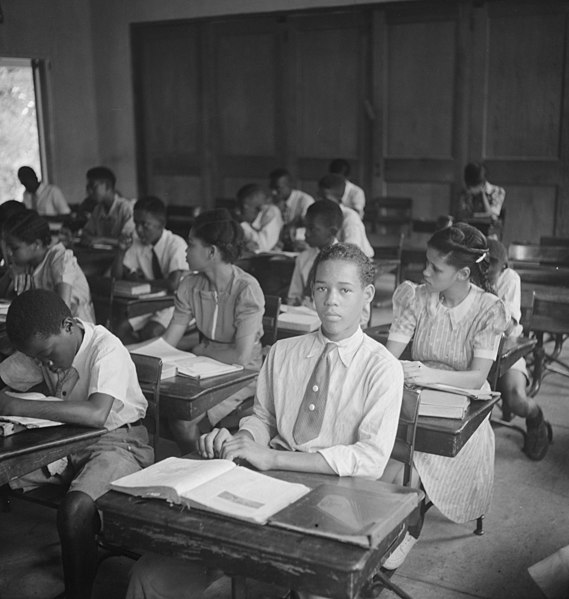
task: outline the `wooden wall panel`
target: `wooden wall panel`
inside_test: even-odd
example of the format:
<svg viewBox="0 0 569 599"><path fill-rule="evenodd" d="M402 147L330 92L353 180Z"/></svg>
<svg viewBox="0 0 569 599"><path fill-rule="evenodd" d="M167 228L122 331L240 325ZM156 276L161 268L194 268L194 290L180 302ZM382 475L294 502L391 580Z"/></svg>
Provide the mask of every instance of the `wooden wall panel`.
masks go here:
<svg viewBox="0 0 569 599"><path fill-rule="evenodd" d="M165 176L155 175L152 179L152 193L162 199L167 205L186 206L201 206L203 190L200 176Z"/></svg>
<svg viewBox="0 0 569 599"><path fill-rule="evenodd" d="M540 236L554 235L554 220L556 205L556 186L538 187L508 185L505 204L506 215L504 231L504 243L519 242L539 243Z"/></svg>
<svg viewBox="0 0 569 599"><path fill-rule="evenodd" d="M433 219L440 215L447 214L450 203L451 195L451 187L449 184L437 183L388 183L386 186L386 195L390 196L405 197L409 197L413 198L413 208L412 212L414 218Z"/></svg>
<svg viewBox="0 0 569 599"><path fill-rule="evenodd" d="M519 16L513 15L491 17L489 21L489 51L486 132L485 156L492 158L541 158L558 159L559 151L565 44L565 21L555 14L529 15Z"/></svg>

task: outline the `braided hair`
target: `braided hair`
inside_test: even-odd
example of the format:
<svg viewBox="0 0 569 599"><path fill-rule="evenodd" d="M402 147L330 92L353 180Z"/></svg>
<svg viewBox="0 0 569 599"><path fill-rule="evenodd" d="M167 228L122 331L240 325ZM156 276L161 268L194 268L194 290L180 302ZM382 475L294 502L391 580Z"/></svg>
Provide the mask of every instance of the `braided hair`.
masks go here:
<svg viewBox="0 0 569 599"><path fill-rule="evenodd" d="M217 209L203 212L196 218L191 228L191 233L207 245L216 246L220 252L223 261L230 263L234 263L240 256L244 242L243 231L240 225L236 220L232 218L228 210L224 209Z"/></svg>
<svg viewBox="0 0 569 599"><path fill-rule="evenodd" d="M47 247L51 242L51 234L48 222L35 211L27 209L13 214L2 224L2 235L3 239L11 237L27 244L31 244L39 240Z"/></svg>
<svg viewBox="0 0 569 599"><path fill-rule="evenodd" d="M476 228L465 223L457 223L451 226L436 232L428 241L428 246L442 254L446 262L457 269L468 267L470 271L470 277L472 282L487 292L496 294L489 281L487 275L490 262L488 244L485 236Z"/></svg>

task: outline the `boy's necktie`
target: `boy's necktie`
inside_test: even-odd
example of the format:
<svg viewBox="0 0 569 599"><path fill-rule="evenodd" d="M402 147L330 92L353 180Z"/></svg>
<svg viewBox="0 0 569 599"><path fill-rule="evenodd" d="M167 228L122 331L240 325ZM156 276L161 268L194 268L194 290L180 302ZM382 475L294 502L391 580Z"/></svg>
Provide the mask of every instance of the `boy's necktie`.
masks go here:
<svg viewBox="0 0 569 599"><path fill-rule="evenodd" d="M293 436L296 443L301 444L305 443L317 437L320 432L325 412L329 381L331 369L328 358L330 353L337 347L334 343L327 343L316 364L308 383L297 417L293 430Z"/></svg>
<svg viewBox="0 0 569 599"><path fill-rule="evenodd" d="M163 273L157 255L153 247L152 252L152 268L153 276L154 280L161 280L164 278Z"/></svg>

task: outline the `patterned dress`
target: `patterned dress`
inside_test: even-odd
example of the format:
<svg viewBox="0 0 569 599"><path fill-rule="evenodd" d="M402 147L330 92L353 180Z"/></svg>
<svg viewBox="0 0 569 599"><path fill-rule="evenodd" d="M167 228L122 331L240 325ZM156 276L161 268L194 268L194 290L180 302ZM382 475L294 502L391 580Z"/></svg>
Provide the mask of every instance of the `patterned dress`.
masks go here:
<svg viewBox="0 0 569 599"><path fill-rule="evenodd" d="M495 360L501 336L507 325L508 320L504 303L495 296L472 285L466 298L457 306L450 308L444 306L439 299L439 294L431 292L425 285L414 286L405 281L396 291L393 298L394 318L389 335L389 341L408 343L412 337L412 357L428 366L442 370L467 371L474 357ZM476 518L485 513L489 507L492 495L494 468L494 435L487 418L454 458L415 452L414 463L430 499L447 518L456 522L465 522Z"/></svg>

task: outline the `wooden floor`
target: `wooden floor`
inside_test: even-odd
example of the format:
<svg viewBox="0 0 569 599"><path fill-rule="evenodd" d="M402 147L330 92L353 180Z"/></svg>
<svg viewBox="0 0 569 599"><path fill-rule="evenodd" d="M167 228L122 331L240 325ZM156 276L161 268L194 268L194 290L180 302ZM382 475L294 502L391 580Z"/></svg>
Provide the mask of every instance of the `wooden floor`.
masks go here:
<svg viewBox="0 0 569 599"><path fill-rule="evenodd" d="M496 429L496 471L494 500L485 522L486 534L481 537L471 535L475 523L456 525L446 520L434 509L429 511L421 537L404 564L393 577L414 599L463 599L472 598L495 599L537 599L543 597L527 573L527 567L569 543L569 415L569 379L552 373L546 379L537 399L553 425L554 442L545 460L537 463L529 461L521 451L521 435L505 429ZM49 509L16 502L10 514L0 514L0 599L49 599L62 591L57 534L55 530L55 513ZM94 599L118 599L124 597L131 562L125 558L112 558L103 563L99 571ZM228 581L222 579L209 590L207 598L218 599L229 597ZM282 596L280 590L252 584L251 591L256 599ZM388 308L374 310L374 325L389 318ZM380 597L390 599L395 596L385 591ZM565 350L564 357L569 363L569 350Z"/></svg>

